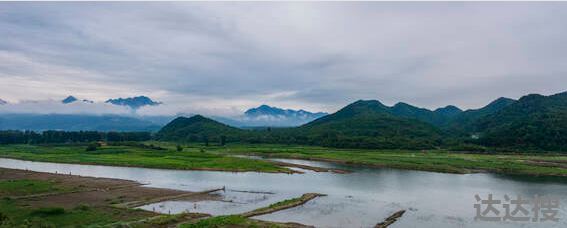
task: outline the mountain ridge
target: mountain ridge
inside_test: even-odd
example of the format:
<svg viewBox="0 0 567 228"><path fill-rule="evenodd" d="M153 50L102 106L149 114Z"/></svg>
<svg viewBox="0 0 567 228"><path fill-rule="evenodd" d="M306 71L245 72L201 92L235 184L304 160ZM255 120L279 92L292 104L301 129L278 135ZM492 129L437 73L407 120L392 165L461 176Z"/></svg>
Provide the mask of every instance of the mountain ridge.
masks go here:
<svg viewBox="0 0 567 228"><path fill-rule="evenodd" d="M163 103L161 102L157 102L146 96L138 96L134 97L109 99L104 103L109 103L114 105L125 106L129 107L133 109L138 109L144 106L155 106L160 105Z"/></svg>

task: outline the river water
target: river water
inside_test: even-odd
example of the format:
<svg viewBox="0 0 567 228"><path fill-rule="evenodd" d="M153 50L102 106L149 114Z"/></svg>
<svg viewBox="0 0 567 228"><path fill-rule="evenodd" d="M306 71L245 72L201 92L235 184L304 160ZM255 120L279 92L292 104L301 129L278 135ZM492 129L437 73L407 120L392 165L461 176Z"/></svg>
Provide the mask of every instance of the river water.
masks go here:
<svg viewBox="0 0 567 228"><path fill-rule="evenodd" d="M320 173L304 170L305 174L277 174L248 172L242 173L203 171L191 171L67 164L25 161L0 158L0 167L55 173L71 173L75 175L133 180L145 183L150 187L166 188L193 191L201 191L225 186L227 190L216 193L222 196L223 201L169 201L143 206L142 209L168 213L179 213L184 211L209 213L215 215L235 214L255 209L286 199L300 196L304 193L313 192L327 194L298 207L254 218L264 220L282 222L295 222L322 227L371 227L398 210L406 209L404 216L391 227L542 227L567 227L567 178L552 178L507 176L491 174L453 174L391 169L379 169L343 166L330 163L287 159L277 159L281 161L324 167L345 168L355 172L347 174ZM529 217L530 221L478 221L474 219L476 214L475 204L479 204L475 198L477 194L483 200L488 199L488 194L492 194L494 200L501 200L501 204L493 205L500 214L496 215L490 211L486 216L502 218L506 213L502 204L511 204L505 200L505 194L514 200L516 197L533 198L537 195L557 199L559 204L550 211L557 211L558 221L531 221L538 211L539 219L543 217L541 210L532 211L533 203L521 205L528 211L525 215L520 209L514 217ZM481 204L481 210L485 210L488 204ZM510 211L515 211L515 205L510 205Z"/></svg>

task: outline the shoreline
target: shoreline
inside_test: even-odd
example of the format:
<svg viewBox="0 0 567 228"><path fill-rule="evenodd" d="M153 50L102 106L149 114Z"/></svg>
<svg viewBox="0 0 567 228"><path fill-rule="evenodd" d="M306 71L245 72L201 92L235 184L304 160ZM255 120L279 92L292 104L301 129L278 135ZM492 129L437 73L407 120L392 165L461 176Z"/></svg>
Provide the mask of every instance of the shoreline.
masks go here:
<svg viewBox="0 0 567 228"><path fill-rule="evenodd" d="M253 156L258 156L264 158L271 158L292 159L308 161L314 161L327 162L335 164L344 165L354 167L378 168L379 169L383 168L403 170L421 171L438 173L455 174L478 174L485 173L503 175L519 176L542 177L567 177L567 174L548 174L526 173L522 173L504 172L495 170L487 169L468 169L462 168L467 171L462 172L460 171L454 171L438 169L431 169L419 167L404 167L394 166L379 164L373 164L362 162L347 161L343 160L327 158L309 157L304 157L273 155L273 154L258 152L248 152L244 153L236 153L240 155Z"/></svg>
<svg viewBox="0 0 567 228"><path fill-rule="evenodd" d="M380 164L373 164L365 162L347 161L338 159L314 157L283 156L260 152L244 152L240 153L236 152L235 155L258 156L264 158L276 158L326 162L354 167L358 166L361 167L382 169L383 168L403 170L423 171L428 172L454 174L474 174L485 173L503 175L519 176L542 177L556 177L560 178L567 177L567 174L550 174L506 172L501 170L477 168L476 169L464 168L460 168L463 170L451 170L412 166L413 167L403 167L394 165ZM192 171L207 171L222 172L245 173L251 172L255 173L274 174L304 174L304 172L286 168L289 167L295 167L309 170L317 172L328 172L336 174L347 174L352 172L347 170L334 168L327 168L275 161L263 160L287 169L287 172L281 171L244 170L234 170L219 168L190 168L186 169L180 168L170 168L162 166L124 165L116 165L92 162L78 162L52 161L48 159L26 159L10 156L0 155L0 158L11 159L23 161L52 163L82 165L90 165L116 167L122 167L143 168L169 170ZM526 159L525 162L535 166L535 162Z"/></svg>
<svg viewBox="0 0 567 228"><path fill-rule="evenodd" d="M188 169L172 168L152 166L132 165L114 165L101 163L91 162L76 162L56 161L37 159L26 159L14 157L0 155L0 158L6 159L10 159L24 161L35 162L39 162L59 164L84 165L102 166L113 167L119 167L138 168L155 169L168 170L191 171L209 171L222 172L245 173L250 172L272 174L303 174L303 172L298 171L290 169L288 172L278 171L270 171L238 170L231 170L219 168L192 168Z"/></svg>

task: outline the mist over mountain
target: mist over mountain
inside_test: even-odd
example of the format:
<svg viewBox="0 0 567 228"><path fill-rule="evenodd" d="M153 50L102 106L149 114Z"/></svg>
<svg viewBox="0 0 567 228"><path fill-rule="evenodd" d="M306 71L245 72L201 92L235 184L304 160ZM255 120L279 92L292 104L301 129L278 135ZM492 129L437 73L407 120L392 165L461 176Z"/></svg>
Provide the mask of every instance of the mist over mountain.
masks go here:
<svg viewBox="0 0 567 228"><path fill-rule="evenodd" d="M154 101L148 97L144 96L138 96L136 97L121 98L111 99L108 100L104 103L108 103L121 106L125 106L129 107L133 109L138 109L144 106L156 106L161 104L163 103Z"/></svg>
<svg viewBox="0 0 567 228"><path fill-rule="evenodd" d="M140 118L117 115L88 115L84 114L80 115L76 114L0 114L0 130L30 130L37 131L54 130L77 131L158 131L162 126Z"/></svg>
<svg viewBox="0 0 567 228"><path fill-rule="evenodd" d="M74 103L75 102L80 101L76 97L70 95L70 96L67 97L61 101L61 103L66 104ZM86 103L92 103L90 104L94 103L93 101L85 99L82 99L81 102Z"/></svg>
<svg viewBox="0 0 567 228"><path fill-rule="evenodd" d="M246 127L255 127L266 126L283 127L298 126L306 123L326 115L328 113L320 112L315 113L299 109L301 110L285 109L266 105L262 105L258 107L249 109L241 116L229 118L223 117L212 117L216 120L233 126Z"/></svg>

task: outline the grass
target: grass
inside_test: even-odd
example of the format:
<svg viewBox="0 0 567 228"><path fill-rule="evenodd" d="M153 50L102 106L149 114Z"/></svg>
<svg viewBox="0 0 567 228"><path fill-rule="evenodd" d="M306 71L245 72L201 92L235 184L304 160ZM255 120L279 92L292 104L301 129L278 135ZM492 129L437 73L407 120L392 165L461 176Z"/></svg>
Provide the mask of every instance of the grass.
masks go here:
<svg viewBox="0 0 567 228"><path fill-rule="evenodd" d="M296 198L288 199L278 202L277 202L266 207L256 209L252 211L246 212L242 214L241 215L245 217L251 217L266 214L272 213L278 211L283 210L301 205L315 198L320 196L324 196L323 194L313 193L306 193L301 196Z"/></svg>
<svg viewBox="0 0 567 228"><path fill-rule="evenodd" d="M414 151L408 150L375 150L353 149L339 149L311 146L248 144L230 144L223 146L211 146L205 147L201 144L193 144L183 145L183 150L178 152L176 148L177 144L164 142L144 142L148 145L155 145L166 149L161 150L132 146L104 146L92 152L85 152L85 146L68 145L48 146L22 145L12 145L0 146L0 157L39 161L124 166L133 166L157 168L198 170L241 171L277 172L289 172L289 169L265 161L234 157L229 155L256 155L283 158L318 160L367 166L454 173L490 172L495 173L547 176L567 176L567 154L482 154L451 152L443 150Z"/></svg>
<svg viewBox="0 0 567 228"><path fill-rule="evenodd" d="M54 182L50 181L34 180L29 180L23 179L21 180L0 180L0 196L5 196L7 195L12 196L16 196L36 194L44 193L48 192L63 191L65 188L56 187Z"/></svg>
<svg viewBox="0 0 567 228"><path fill-rule="evenodd" d="M248 228L260 227L267 228L265 227L274 228L282 227L281 225L273 223L265 222L249 219L239 215L229 215L227 216L218 216L200 220L195 223L189 223L183 224L178 227L183 228L213 228L236 227L250 227Z"/></svg>
<svg viewBox="0 0 567 228"><path fill-rule="evenodd" d="M89 225L90 226L99 226L119 221L125 217L131 217L129 212L125 209L121 210L112 208L79 207L67 210L57 207L37 208L33 209L21 204L18 200L0 199L0 217L4 218L3 224L7 227L13 227L23 225L26 227L80 227ZM136 216L131 216L133 219Z"/></svg>
<svg viewBox="0 0 567 228"><path fill-rule="evenodd" d="M175 148L163 150L158 150L147 148L143 148L132 146L104 146L99 148L95 151L85 151L86 146L70 145L45 146L31 145L5 145L0 147L0 157L37 161L68 163L90 164L120 166L130 166L154 168L195 170L241 171L278 172L290 172L290 170L265 161L234 157L204 152L199 148L187 149L178 153Z"/></svg>
<svg viewBox="0 0 567 228"><path fill-rule="evenodd" d="M489 172L507 174L553 176L567 176L567 154L489 154L461 153L442 150L415 151L409 150L374 150L352 149L339 149L311 146L275 145L253 145L231 144L224 147L211 147L206 150L210 152L220 154L256 155L271 157L329 161L350 164L403 169L418 170L453 173ZM537 164L532 161L543 161L549 164Z"/></svg>
<svg viewBox="0 0 567 228"><path fill-rule="evenodd" d="M26 200L11 197L14 196L21 196L45 193L57 193L67 189L55 182L42 180L20 179L18 180L6 180L0 181L0 227L80 227L90 225L96 226L108 224L128 218L134 219L139 216L131 210L122 209L118 209L110 207L91 207L87 205L79 205L75 208L65 209L56 205L45 207L34 208L29 206Z"/></svg>

